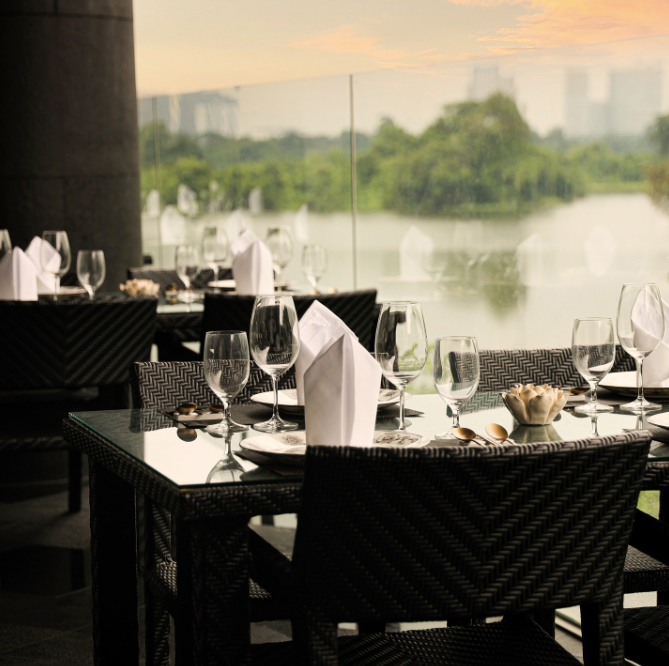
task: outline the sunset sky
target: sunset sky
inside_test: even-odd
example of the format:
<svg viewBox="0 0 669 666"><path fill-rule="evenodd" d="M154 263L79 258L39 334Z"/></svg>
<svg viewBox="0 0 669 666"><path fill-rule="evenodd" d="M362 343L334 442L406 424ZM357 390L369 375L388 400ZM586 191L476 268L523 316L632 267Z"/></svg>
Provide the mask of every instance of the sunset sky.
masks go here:
<svg viewBox="0 0 669 666"><path fill-rule="evenodd" d="M446 64L491 57L592 44L612 43L628 39L669 33L669 0L363 0L188 0L135 0L135 18L137 81L139 95L182 92L371 71L392 67L430 74Z"/></svg>

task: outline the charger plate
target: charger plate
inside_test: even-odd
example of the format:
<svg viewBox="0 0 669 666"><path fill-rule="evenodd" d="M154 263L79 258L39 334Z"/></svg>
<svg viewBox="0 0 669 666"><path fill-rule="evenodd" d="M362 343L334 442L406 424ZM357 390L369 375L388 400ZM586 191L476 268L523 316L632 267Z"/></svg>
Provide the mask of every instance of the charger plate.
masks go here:
<svg viewBox="0 0 669 666"><path fill-rule="evenodd" d="M636 372L631 370L630 372L614 373L608 374L604 379L600 381L599 386L624 396L637 397ZM669 386L649 386L644 383L644 394L647 399L659 399L669 400Z"/></svg>

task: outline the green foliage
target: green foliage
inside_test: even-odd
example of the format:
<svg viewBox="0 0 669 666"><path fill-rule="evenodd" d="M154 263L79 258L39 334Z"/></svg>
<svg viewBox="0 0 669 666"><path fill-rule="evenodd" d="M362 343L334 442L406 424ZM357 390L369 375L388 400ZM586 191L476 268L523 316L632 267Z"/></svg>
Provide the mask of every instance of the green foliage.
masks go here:
<svg viewBox="0 0 669 666"><path fill-rule="evenodd" d="M638 153L616 153L606 146L599 142L595 142L579 146L569 151L566 155L574 164L578 164L587 173L590 180L599 183L622 182L644 182L648 157Z"/></svg>
<svg viewBox="0 0 669 666"><path fill-rule="evenodd" d="M649 134L649 138L657 147L661 156L669 156L669 115L665 115L657 118L655 122L650 129Z"/></svg>
<svg viewBox="0 0 669 666"><path fill-rule="evenodd" d="M661 207L669 213L669 162L665 162L659 164L651 165L648 169L647 175L650 186L650 192L651 198Z"/></svg>

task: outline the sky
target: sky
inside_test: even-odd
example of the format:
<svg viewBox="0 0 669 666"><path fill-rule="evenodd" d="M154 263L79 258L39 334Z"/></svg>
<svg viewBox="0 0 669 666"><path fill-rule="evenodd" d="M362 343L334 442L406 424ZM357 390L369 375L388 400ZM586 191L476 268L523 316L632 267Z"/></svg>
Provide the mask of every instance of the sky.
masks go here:
<svg viewBox="0 0 669 666"><path fill-rule="evenodd" d="M669 0L188 0L134 0L137 86L139 97L247 86L247 108L257 114L283 90L278 83L319 79L306 93L307 83L283 84L299 98L317 97L330 86L338 98L346 74L356 74L362 100L369 99L360 119L364 129L371 129L384 114L380 100L384 99L415 129L442 104L463 96L473 65L494 58L503 73L514 76L520 105L542 132L561 122L563 100L557 87L566 67L586 65L592 69L593 95L604 95L609 69L662 64L669 56ZM324 112L320 124L301 106L309 130L335 130L334 113L345 126L346 109ZM282 124L269 115L263 121L270 133Z"/></svg>

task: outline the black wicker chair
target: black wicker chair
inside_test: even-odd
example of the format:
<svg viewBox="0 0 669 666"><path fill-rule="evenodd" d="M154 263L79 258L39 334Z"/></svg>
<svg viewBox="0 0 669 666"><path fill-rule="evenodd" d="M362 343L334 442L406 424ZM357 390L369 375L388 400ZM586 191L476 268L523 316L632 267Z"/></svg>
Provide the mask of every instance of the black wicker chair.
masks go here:
<svg viewBox="0 0 669 666"><path fill-rule="evenodd" d="M609 437L569 442L480 449L462 448L431 448L412 450L318 447L308 449L295 546L292 563L256 534L252 535L253 577L274 595L291 604L294 642L254 646L255 664L465 664L469 665L578 664L532 620L530 616L570 605L581 605L585 665L623 665L623 565L649 446L650 434L643 431ZM337 639L337 623L356 620L374 623L387 621L474 620L504 615L505 622L425 631L380 634Z"/></svg>
<svg viewBox="0 0 669 666"><path fill-rule="evenodd" d="M373 289L357 291L315 295L307 294L292 294L298 317L302 316L313 302L317 300L327 307L345 323L357 336L361 344L368 350L373 351L375 330L378 313L376 306L377 291ZM203 332L218 330L240 330L249 332L250 323L255 297L249 295L221 293L223 294L205 294L203 324Z"/></svg>
<svg viewBox="0 0 669 666"><path fill-rule="evenodd" d="M141 268L128 268L128 279L149 279L160 284L162 293L171 284L176 284L179 289L185 288L183 281L179 278L175 269L157 269L141 267ZM219 269L217 277L214 277L214 270L210 268L206 268L201 270L193 282L192 287L196 289L203 289L207 287L208 283L215 279L220 280L232 278L232 271L228 268L223 268Z"/></svg>
<svg viewBox="0 0 669 666"><path fill-rule="evenodd" d="M571 349L567 348L552 349L512 350L480 350L481 379L477 391L484 392L507 390L513 383L557 384L565 387L581 385L585 382L573 365ZM625 568L625 593L659 591L669 591L669 567L662 565L652 558L634 548L629 548ZM612 372L623 372L635 369L635 361L620 346L616 346L616 354Z"/></svg>
<svg viewBox="0 0 669 666"><path fill-rule="evenodd" d="M69 510L76 511L81 507L81 485L82 461L81 452L68 448L62 436L62 419L71 411L125 407L127 403L131 363L149 358L154 333L157 300L153 298L136 298L119 297L90 300L24 302L0 301L0 368L0 401L5 411L19 416L5 420L0 435L0 452L19 452L69 450Z"/></svg>

